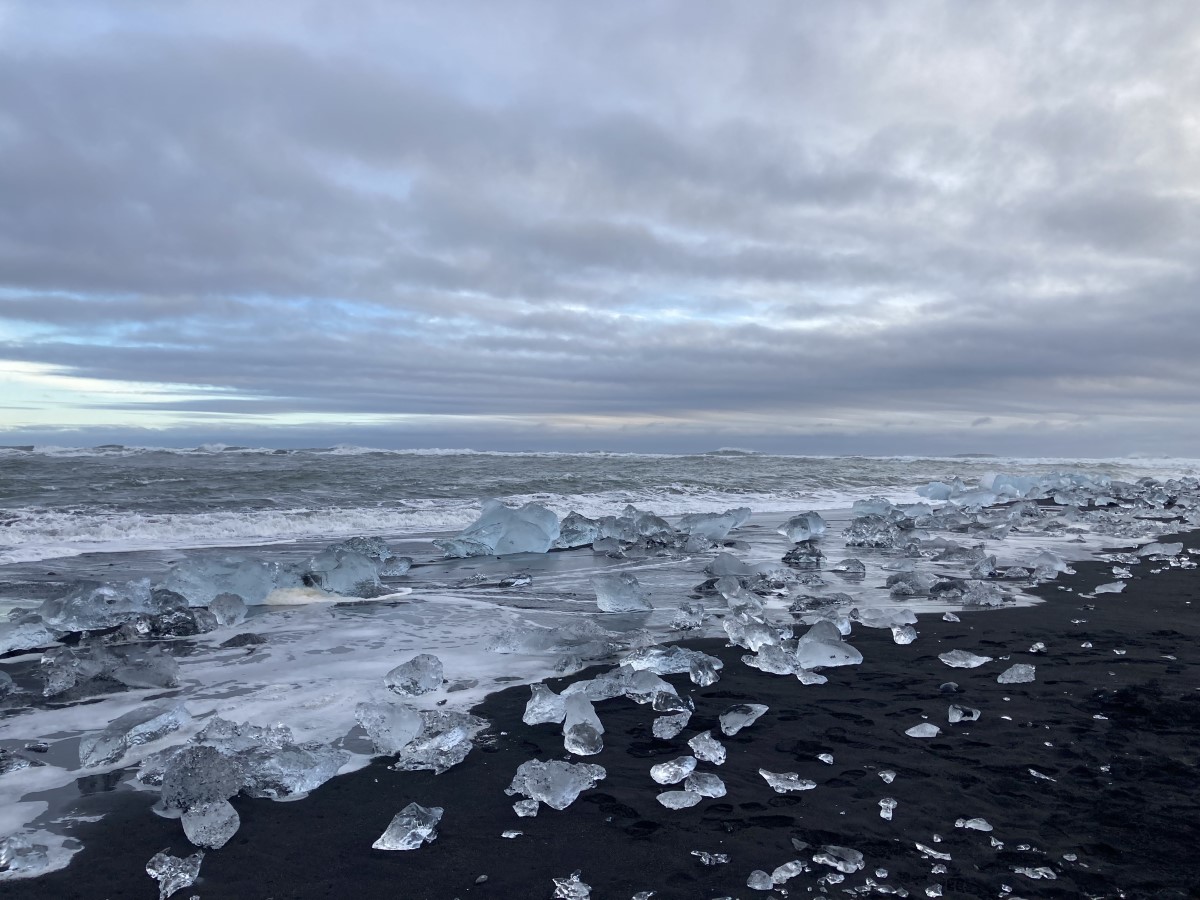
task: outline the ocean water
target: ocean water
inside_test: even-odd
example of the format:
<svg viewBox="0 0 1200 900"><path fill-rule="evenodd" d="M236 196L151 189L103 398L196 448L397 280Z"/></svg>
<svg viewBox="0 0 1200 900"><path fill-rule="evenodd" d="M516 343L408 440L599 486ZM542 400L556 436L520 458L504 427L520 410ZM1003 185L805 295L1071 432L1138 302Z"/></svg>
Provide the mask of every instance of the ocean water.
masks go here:
<svg viewBox="0 0 1200 900"><path fill-rule="evenodd" d="M261 725L286 724L298 740L332 744L352 754L347 770L363 765L372 753L352 715L356 702L387 697L383 674L418 653L436 653L459 690L413 698L413 706L468 708L492 690L549 677L565 655L595 659L596 647L628 648L680 637L670 624L679 605L693 595L715 553L609 556L589 549L458 560L444 560L431 539L456 532L474 520L485 497L515 506L533 499L559 514L618 515L628 503L666 517L746 506L755 513L724 548L748 563L777 563L791 544L775 528L792 513L819 509L831 525L823 545L830 565L849 554L867 561L870 575L860 582L829 584L861 607L899 604L884 589L888 552L847 549L839 538L854 500L881 495L897 503L917 503L921 487L933 481L976 483L998 472L1046 479L1065 472L1129 481L1200 475L1200 461L1172 459L840 458L761 455L729 450L689 456L594 453L481 453L469 451L388 451L348 447L287 451L213 446L181 450L109 446L98 448L0 448L0 615L29 609L86 581L161 580L182 558L226 548L284 564L303 561L327 544L353 535L380 536L415 563L408 575L387 581L392 594L365 602L296 588L277 592L241 625L163 644L181 666L180 686L172 689L130 689L71 704L40 697L39 654L16 654L0 661L19 689L0 704L0 748L18 752L31 740L51 744L41 766L0 776L0 836L22 832L50 848L53 865L65 865L72 853L71 804L82 776L118 771L112 790L143 790L131 775L142 755L185 740L214 715ZM80 738L141 705L164 699L186 702L194 723L159 742L135 748L116 764L83 771L77 758ZM1114 541L1083 526L1060 532L1017 533L987 546L1003 565L1025 563L1043 548L1077 560ZM590 580L596 573L629 570L651 593L652 613L599 614ZM222 641L247 630L266 638L260 648L221 648ZM500 588L501 577L521 573L533 577L529 587ZM903 605L925 612L946 608L931 600L906 597ZM768 597L768 611L785 618L790 596ZM723 634L715 620L692 637ZM1028 601L1015 589L1012 602Z"/></svg>

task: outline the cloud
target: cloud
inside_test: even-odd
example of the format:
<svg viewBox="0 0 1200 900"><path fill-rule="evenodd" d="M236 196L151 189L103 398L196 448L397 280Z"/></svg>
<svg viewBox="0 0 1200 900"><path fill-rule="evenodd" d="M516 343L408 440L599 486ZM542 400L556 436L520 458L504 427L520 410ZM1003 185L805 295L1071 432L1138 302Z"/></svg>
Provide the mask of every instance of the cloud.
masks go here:
<svg viewBox="0 0 1200 900"><path fill-rule="evenodd" d="M445 8L365 3L352 18L330 3L295 4L98 4L85 20L53 20L53 10L7 6L0 85L0 358L101 382L179 386L180 394L126 402L105 395L73 400L97 427L115 428L157 409L162 427L279 426L298 417L430 417L490 423L466 435L501 442L504 428L544 426L567 439L585 419L592 436L636 431L700 441L713 430L742 428L768 441L821 430L847 452L884 433L937 443L952 429L1039 452L1038 421L1088 428L1090 441L1184 441L1196 412L1195 293L1200 277L1200 133L1192 109L1200 68L1190 50L1200 33L1185 3L1137 11L1102 3L1082 16L1066 2L1019 10L1005 4L685 5L665 2L618 10L535 3Z"/></svg>

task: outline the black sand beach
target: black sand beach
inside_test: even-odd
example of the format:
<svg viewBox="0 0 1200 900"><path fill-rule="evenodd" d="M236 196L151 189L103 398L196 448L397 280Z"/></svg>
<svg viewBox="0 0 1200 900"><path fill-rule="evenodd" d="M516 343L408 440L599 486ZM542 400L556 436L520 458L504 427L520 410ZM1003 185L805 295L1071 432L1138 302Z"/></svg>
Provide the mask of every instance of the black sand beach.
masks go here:
<svg viewBox="0 0 1200 900"><path fill-rule="evenodd" d="M867 881L923 898L934 884L948 897L1200 898L1200 573L1142 562L1123 594L1079 595L1112 578L1107 564L1087 563L1039 590L1044 605L962 614L959 624L925 616L914 644L896 646L888 630L856 627L849 640L866 658L861 666L827 670L828 684L804 686L791 677L766 675L739 662L744 651L710 640L688 644L724 659L726 667L716 685L698 689L682 675L667 678L696 703L696 713L680 737L664 742L651 736L652 710L622 698L596 704L606 729L603 753L585 760L605 766L608 776L561 813L545 807L536 818L517 818L503 790L524 760L565 758L558 725L524 726L520 718L530 691L525 686L493 696L475 711L493 722L492 739L443 776L392 772L385 761L335 780L296 803L235 799L242 827L226 847L205 857L198 881L175 896L211 898L551 898L555 879L579 870L597 900L653 891L656 899L773 896L746 887L747 876L798 859L811 866L772 895L874 893ZM80 811L106 811L103 821L76 828L85 846L67 869L35 880L0 884L4 898L153 898L158 888L143 868L154 852L191 853L178 823L151 814L151 794L112 791L83 798ZM659 805L649 766L690 752L685 740L710 727L729 705L765 703L769 711L737 736L720 738L730 753L725 765L699 764L724 779L729 794L680 811ZM412 852L389 852L370 849L396 812L411 801L446 809L436 842ZM811 859L830 843L861 851L866 867L835 884L822 880L836 871ZM758 773L760 767L816 780L815 790L777 795ZM956 648L997 658L978 669L950 669L936 656ZM1014 663L1036 664L1036 682L1000 685L995 677ZM945 715L952 701L981 710L980 720L950 725ZM933 740L907 737L905 730L926 720L942 730ZM729 854L728 864L705 866L691 851ZM954 826L957 819L986 818L991 834ZM893 820L881 819L879 799L897 800ZM1056 878L1032 878L1015 870L1050 870ZM959 683L958 694L938 690L948 680ZM556 690L594 670L551 684ZM882 769L897 773L890 785L878 776ZM524 832L513 840L500 837L508 828ZM1187 547L1200 546L1200 535L1186 535ZM930 856L918 843L950 859Z"/></svg>

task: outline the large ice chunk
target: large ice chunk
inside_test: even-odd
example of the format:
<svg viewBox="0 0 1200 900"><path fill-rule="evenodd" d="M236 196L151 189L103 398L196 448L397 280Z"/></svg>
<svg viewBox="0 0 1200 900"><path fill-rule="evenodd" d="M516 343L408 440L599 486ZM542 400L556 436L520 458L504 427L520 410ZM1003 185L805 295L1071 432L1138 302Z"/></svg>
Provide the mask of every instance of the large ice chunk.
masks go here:
<svg viewBox="0 0 1200 900"><path fill-rule="evenodd" d="M240 817L234 807L226 800L217 800L212 802L193 807L185 811L182 817L182 827L189 841L196 846L214 850L222 848L240 827Z"/></svg>
<svg viewBox="0 0 1200 900"><path fill-rule="evenodd" d="M696 758L692 756L683 756L655 765L650 768L651 777L656 783L664 785L676 784L688 778L696 768L697 762Z"/></svg>
<svg viewBox="0 0 1200 900"><path fill-rule="evenodd" d="M383 538L377 537L354 536L342 542L330 545L327 549L335 551L348 551L372 559L376 564L380 575L392 577L402 576L408 572L414 560L408 557L397 556Z"/></svg>
<svg viewBox="0 0 1200 900"><path fill-rule="evenodd" d="M185 705L181 704L154 704L142 707L115 719L102 732L85 735L79 745L80 764L85 767L95 767L118 760L132 747L155 740L177 730L190 721L191 717Z"/></svg>
<svg viewBox="0 0 1200 900"><path fill-rule="evenodd" d="M649 592L642 588L635 576L626 572L600 574L592 578L591 582L597 597L597 605L602 612L613 612L646 611L654 609L648 601Z"/></svg>
<svg viewBox="0 0 1200 900"><path fill-rule="evenodd" d="M378 752L388 754L398 753L423 731L424 725L421 714L413 708L395 703L374 701L364 701L356 705L355 712L356 720L367 733Z"/></svg>
<svg viewBox="0 0 1200 900"><path fill-rule="evenodd" d="M809 511L797 515L790 518L778 527L777 531L794 543L798 543L819 537L825 533L827 526L825 521L816 511Z"/></svg>
<svg viewBox="0 0 1200 900"><path fill-rule="evenodd" d="M377 596L383 592L379 576L380 563L373 558L348 550L328 548L309 559L301 574L302 579L307 586L319 588L333 594L367 598Z"/></svg>
<svg viewBox="0 0 1200 900"><path fill-rule="evenodd" d="M462 762L473 748L475 736L489 726L487 720L466 713L446 710L425 710L421 712L422 730L419 735L402 748L393 768L399 771L431 770L439 774Z"/></svg>
<svg viewBox="0 0 1200 900"><path fill-rule="evenodd" d="M519 766L510 785L504 792L510 796L520 795L545 804L556 810L563 810L572 803L582 791L591 788L608 774L602 766L584 763L573 764L557 760L544 761L530 760Z"/></svg>
<svg viewBox="0 0 1200 900"><path fill-rule="evenodd" d="M561 520L559 535L555 543L555 547L567 549L589 546L602 537L598 521L573 511Z"/></svg>
<svg viewBox="0 0 1200 900"><path fill-rule="evenodd" d="M495 499L484 501L479 518L453 539L433 541L449 557L484 555L502 555L527 552L544 554L554 545L560 534L560 524L557 516L541 504L530 502L517 509L509 508Z"/></svg>
<svg viewBox="0 0 1200 900"><path fill-rule="evenodd" d="M43 622L38 620L16 623L0 623L0 656L19 650L28 650L49 647L57 642L57 638Z"/></svg>
<svg viewBox="0 0 1200 900"><path fill-rule="evenodd" d="M724 763L727 755L726 748L715 739L710 731L706 731L688 740L688 745L692 750L697 759L719 765Z"/></svg>
<svg viewBox="0 0 1200 900"><path fill-rule="evenodd" d="M997 677L997 682L1003 684L1012 684L1027 683L1035 681L1036 675L1036 671L1035 666L1028 664L1014 664Z"/></svg>
<svg viewBox="0 0 1200 900"><path fill-rule="evenodd" d="M742 729L754 723L768 710L768 706L760 704L735 704L720 715L719 720L722 732L727 736L734 736Z"/></svg>
<svg viewBox="0 0 1200 900"><path fill-rule="evenodd" d="M703 536L713 541L720 541L725 539L730 531L738 527L748 520L752 512L746 506L727 510L723 513L706 513L688 514L681 517L677 525L678 530L687 534Z"/></svg>
<svg viewBox="0 0 1200 900"><path fill-rule="evenodd" d="M844 532L846 546L891 549L897 547L900 541L900 530L896 524L881 515L869 514L854 519Z"/></svg>
<svg viewBox="0 0 1200 900"><path fill-rule="evenodd" d="M382 835L372 845L373 849L386 850L410 850L419 848L423 843L432 842L437 836L437 826L443 815L444 810L440 807L425 807L415 802L411 802L396 815Z"/></svg>
<svg viewBox="0 0 1200 900"><path fill-rule="evenodd" d="M603 749L602 737L604 728L590 701L582 691L565 697L563 726L564 746L567 751L579 755L595 755Z"/></svg>
<svg viewBox="0 0 1200 900"><path fill-rule="evenodd" d="M240 791L245 775L244 760L223 753L214 746L191 744L177 751L169 759L163 772L160 799L157 809L168 815L177 815L186 810L217 803L234 796Z"/></svg>
<svg viewBox="0 0 1200 900"><path fill-rule="evenodd" d="M160 611L151 594L149 578L117 584L82 583L62 597L45 600L38 611L45 625L52 630L64 633L103 629L117 626L139 614L156 614Z"/></svg>
<svg viewBox="0 0 1200 900"><path fill-rule="evenodd" d="M556 694L546 685L541 683L531 685L531 696L526 706L522 719L525 724L530 725L548 723L557 724L562 722L566 714L565 702L562 696Z"/></svg>
<svg viewBox="0 0 1200 900"><path fill-rule="evenodd" d="M443 664L437 656L425 653L416 655L411 659L389 671L384 678L385 683L390 690L402 696L415 696L428 693L441 687L443 679Z"/></svg>
<svg viewBox="0 0 1200 900"><path fill-rule="evenodd" d="M276 566L256 557L238 554L202 553L190 556L176 563L161 583L161 587L184 596L190 606L209 606L220 594L229 593L239 596L246 604L261 604L276 586L278 571Z"/></svg>

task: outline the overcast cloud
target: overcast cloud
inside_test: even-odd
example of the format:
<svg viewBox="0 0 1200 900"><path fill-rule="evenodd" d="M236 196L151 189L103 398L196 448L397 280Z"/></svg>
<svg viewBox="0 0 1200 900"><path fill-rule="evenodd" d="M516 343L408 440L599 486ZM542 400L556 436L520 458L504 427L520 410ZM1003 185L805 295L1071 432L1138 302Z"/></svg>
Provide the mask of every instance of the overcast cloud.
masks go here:
<svg viewBox="0 0 1200 900"><path fill-rule="evenodd" d="M795 453L1200 454L1200 19L1192 2L1023 4L975 2L717 3L79 2L0 1L0 392L0 442L333 444L679 450L731 445Z"/></svg>

